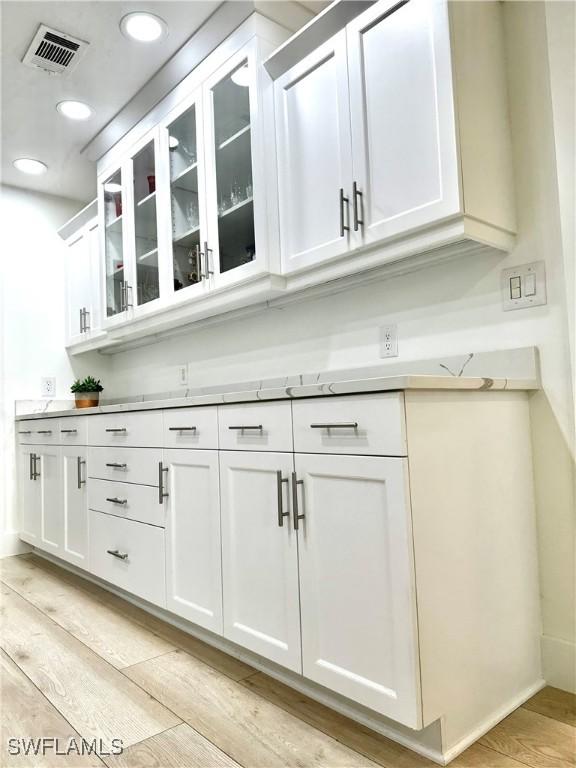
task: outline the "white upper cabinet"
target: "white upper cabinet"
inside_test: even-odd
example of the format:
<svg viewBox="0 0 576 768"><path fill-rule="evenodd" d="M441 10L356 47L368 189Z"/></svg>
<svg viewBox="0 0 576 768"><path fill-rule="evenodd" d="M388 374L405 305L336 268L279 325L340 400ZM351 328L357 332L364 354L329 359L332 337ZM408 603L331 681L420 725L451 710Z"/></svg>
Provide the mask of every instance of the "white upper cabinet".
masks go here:
<svg viewBox="0 0 576 768"><path fill-rule="evenodd" d="M504 60L499 3L449 3L444 0L408 0L402 3L380 0L349 23L343 31L283 73L275 82L282 272L289 275L348 256L346 265L316 273L307 283L293 281L301 287L465 240L506 251L513 243L514 219ZM342 199L340 212L333 202L340 186ZM479 78L473 73L479 68L488 74Z"/></svg>
<svg viewBox="0 0 576 768"><path fill-rule="evenodd" d="M126 255L129 249L129 235L126 231L126 196L125 174L122 167L118 167L98 182L98 205L100 228L100 251L103 264L103 305L104 309L102 323L103 327L108 327L126 319L129 308L133 306L133 284L130 264L126 262Z"/></svg>
<svg viewBox="0 0 576 768"><path fill-rule="evenodd" d="M344 30L282 76L275 84L277 128L279 198L283 269L287 272L345 253L358 238L351 226L350 190L352 185L352 160L345 30Z"/></svg>
<svg viewBox="0 0 576 768"><path fill-rule="evenodd" d="M372 243L433 222L460 212L460 203L447 4L431 0L411 0L401 5L386 2L377 4L348 25L347 31L353 158L353 187L352 191L353 223L365 243Z"/></svg>
<svg viewBox="0 0 576 768"><path fill-rule="evenodd" d="M66 346L72 346L90 339L100 329L99 282L99 257L98 222L96 218L82 226L66 240L67 251L66 256Z"/></svg>
<svg viewBox="0 0 576 768"><path fill-rule="evenodd" d="M300 521L299 551L303 668L304 676L411 728L421 728L417 627L411 519L408 491L408 464L406 459L357 456L309 455L297 453L295 457L296 474L301 484L297 492Z"/></svg>

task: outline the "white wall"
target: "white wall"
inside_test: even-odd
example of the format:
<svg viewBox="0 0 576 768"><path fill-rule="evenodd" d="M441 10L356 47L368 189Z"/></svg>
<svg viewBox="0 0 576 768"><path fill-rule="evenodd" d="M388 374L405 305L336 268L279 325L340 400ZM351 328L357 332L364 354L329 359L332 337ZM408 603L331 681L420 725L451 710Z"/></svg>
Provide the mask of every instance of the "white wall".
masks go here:
<svg viewBox="0 0 576 768"><path fill-rule="evenodd" d="M477 351L536 345L541 353L543 390L532 402L542 590L545 671L551 683L567 688L575 687L572 660L576 651L574 621L576 598L574 587L574 394L571 386L567 304L567 264L571 263L561 216L560 192L555 115L553 111L544 3L510 2L504 8L509 67L509 84L519 225L518 245L505 259L494 256L451 263L279 309L269 309L254 316L191 331L188 335L112 356L107 392L117 396L177 390L177 365L191 362L190 386L231 382L381 362L379 358L379 326L393 322L398 325L400 357L408 360ZM505 267L541 259L546 261L548 297L547 306L503 313L500 292L500 270ZM569 146L564 139L563 163L568 162ZM565 65L565 56L558 47L554 52ZM569 45L555 34L555 45Z"/></svg>
<svg viewBox="0 0 576 768"><path fill-rule="evenodd" d="M0 247L2 255L0 262L0 361L0 508L0 553L13 551L16 527L14 453L14 400L19 399L40 399L40 380L42 376L55 376L57 385L56 399L71 397L69 389L75 375L64 348L64 261L65 245L55 231L82 207L82 203L2 185L0 189ZM82 367L92 364L89 359L79 364L78 376Z"/></svg>

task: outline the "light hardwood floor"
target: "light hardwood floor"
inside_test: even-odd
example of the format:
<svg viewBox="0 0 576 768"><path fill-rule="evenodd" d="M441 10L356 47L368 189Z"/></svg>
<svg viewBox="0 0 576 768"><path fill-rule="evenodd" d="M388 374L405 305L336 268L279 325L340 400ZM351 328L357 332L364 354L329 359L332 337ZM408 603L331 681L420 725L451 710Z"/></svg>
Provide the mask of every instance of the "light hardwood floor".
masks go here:
<svg viewBox="0 0 576 768"><path fill-rule="evenodd" d="M0 686L1 726L0 767L18 766L97 766L113 768L282 768L432 768L432 762L363 727L199 641L100 588L36 556L26 555L0 560ZM450 764L455 768L566 768L576 765L576 697L553 688L545 688ZM42 736L58 737L64 745L70 738L100 741L105 750L115 737L123 740L124 752L118 756L9 755L7 739Z"/></svg>

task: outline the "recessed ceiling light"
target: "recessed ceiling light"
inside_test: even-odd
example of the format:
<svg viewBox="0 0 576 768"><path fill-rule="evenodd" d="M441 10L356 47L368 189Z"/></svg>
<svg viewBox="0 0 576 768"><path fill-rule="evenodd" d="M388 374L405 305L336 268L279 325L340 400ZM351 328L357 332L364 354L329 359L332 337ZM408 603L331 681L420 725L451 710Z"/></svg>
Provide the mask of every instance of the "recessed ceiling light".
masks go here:
<svg viewBox="0 0 576 768"><path fill-rule="evenodd" d="M231 78L233 82L237 85L247 87L250 83L250 72L247 63L236 70L231 74Z"/></svg>
<svg viewBox="0 0 576 768"><path fill-rule="evenodd" d="M92 109L86 104L80 101L70 100L59 102L56 108L59 113L68 118L75 120L85 120L92 115Z"/></svg>
<svg viewBox="0 0 576 768"><path fill-rule="evenodd" d="M47 172L48 168L46 164L38 160L30 158L19 158L13 161L13 164L15 168L24 173L31 175L41 175Z"/></svg>
<svg viewBox="0 0 576 768"><path fill-rule="evenodd" d="M120 23L120 29L125 36L141 42L153 42L166 34L167 28L166 22L159 17L153 14L142 12L132 12L123 17Z"/></svg>

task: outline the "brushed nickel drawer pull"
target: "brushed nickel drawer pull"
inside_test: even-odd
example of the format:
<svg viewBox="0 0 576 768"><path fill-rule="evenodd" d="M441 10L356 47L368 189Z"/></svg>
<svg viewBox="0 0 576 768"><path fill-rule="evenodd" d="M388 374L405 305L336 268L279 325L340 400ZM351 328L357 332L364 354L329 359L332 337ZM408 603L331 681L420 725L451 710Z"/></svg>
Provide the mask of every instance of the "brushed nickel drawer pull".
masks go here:
<svg viewBox="0 0 576 768"><path fill-rule="evenodd" d="M117 463L111 462L113 463L106 463L105 467L106 466L112 468L124 469L128 468L126 463Z"/></svg>
<svg viewBox="0 0 576 768"><path fill-rule="evenodd" d="M86 461L81 458L83 457L79 456L77 458L77 489L81 489L83 484L86 484L86 480L82 478L82 465L86 465Z"/></svg>
<svg viewBox="0 0 576 768"><path fill-rule="evenodd" d="M128 553L122 553L117 550L106 550L107 553L117 558L122 560L126 560L128 557Z"/></svg>
<svg viewBox="0 0 576 768"><path fill-rule="evenodd" d="M163 504L165 499L170 495L164 491L164 473L168 474L169 467L164 467L162 462L159 462L158 469L158 476L159 498L159 504Z"/></svg>
<svg viewBox="0 0 576 768"><path fill-rule="evenodd" d="M263 427L262 425L236 425L234 426L229 426L228 429L231 430L238 430L242 431L247 430L257 430L262 431Z"/></svg>
<svg viewBox="0 0 576 768"><path fill-rule="evenodd" d="M282 474L281 470L276 471L277 481L277 509L278 523L279 527L283 527L284 522L283 517L289 517L289 511L283 512L283 485L284 483L288 484L289 482L288 478L282 478Z"/></svg>
<svg viewBox="0 0 576 768"><path fill-rule="evenodd" d="M76 434L78 430L76 429L61 429L60 432L66 434Z"/></svg>
<svg viewBox="0 0 576 768"><path fill-rule="evenodd" d="M195 426L189 426L185 427L169 427L169 431L181 432L188 431L197 431L197 427Z"/></svg>
<svg viewBox="0 0 576 768"><path fill-rule="evenodd" d="M38 472L37 466L37 463L40 457L36 454L32 454L33 458L33 466L32 479L35 480L42 475L40 474L42 473Z"/></svg>
<svg viewBox="0 0 576 768"><path fill-rule="evenodd" d="M121 505L126 505L127 503L127 499L121 499L114 497L106 497L106 501L116 504Z"/></svg>
<svg viewBox="0 0 576 768"><path fill-rule="evenodd" d="M52 430L37 430L37 434L52 434Z"/></svg>
<svg viewBox="0 0 576 768"><path fill-rule="evenodd" d="M339 423L316 423L310 424L310 428L315 429L347 429L358 429L358 422L341 422Z"/></svg>
<svg viewBox="0 0 576 768"><path fill-rule="evenodd" d="M296 531L299 529L299 521L305 518L305 515L299 513L298 493L298 485L303 486L304 482L303 480L297 480L297 472L292 472L291 476L292 482L293 508L293 526Z"/></svg>
<svg viewBox="0 0 576 768"><path fill-rule="evenodd" d="M107 428L104 430L108 433L122 433L127 432L127 428Z"/></svg>
<svg viewBox="0 0 576 768"><path fill-rule="evenodd" d="M32 434L32 430L22 430L24 431L19 431L19 434Z"/></svg>

